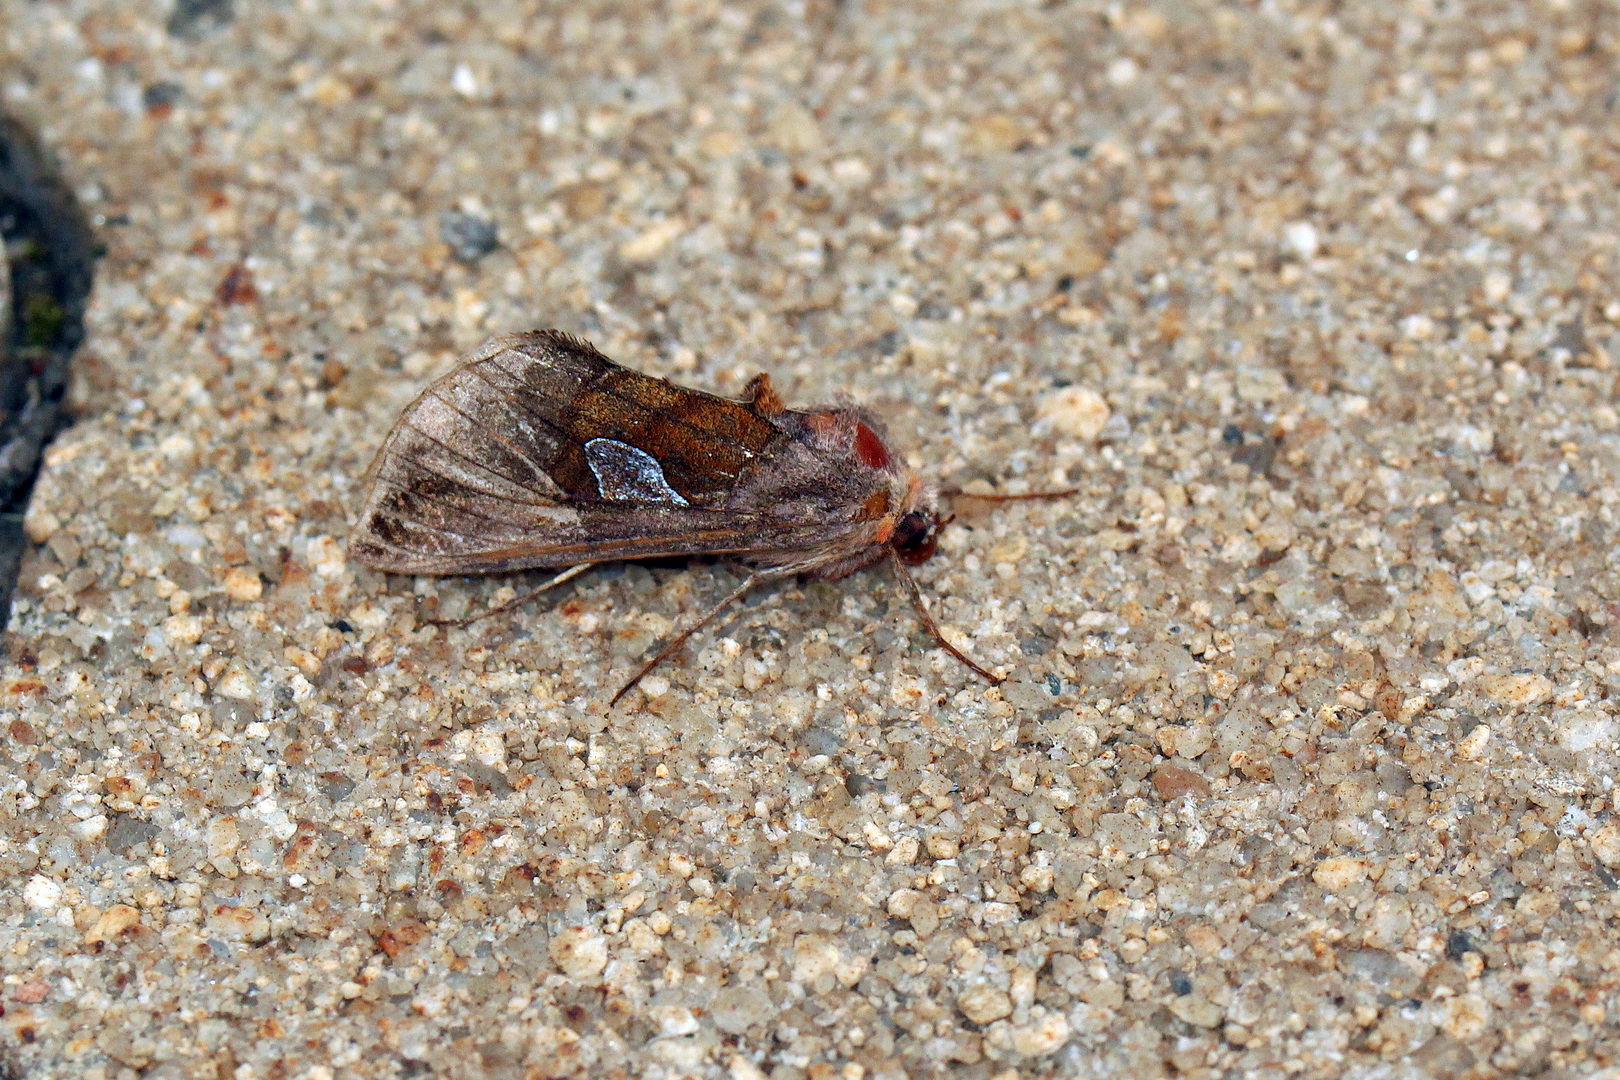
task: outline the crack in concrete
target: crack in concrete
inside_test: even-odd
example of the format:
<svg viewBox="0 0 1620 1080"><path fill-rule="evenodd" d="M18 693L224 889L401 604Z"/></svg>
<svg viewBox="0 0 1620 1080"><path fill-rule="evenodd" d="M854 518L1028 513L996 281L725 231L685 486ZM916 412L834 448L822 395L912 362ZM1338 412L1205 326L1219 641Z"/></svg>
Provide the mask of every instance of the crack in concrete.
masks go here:
<svg viewBox="0 0 1620 1080"><path fill-rule="evenodd" d="M12 594L26 544L22 521L47 443L71 421L64 404L71 360L84 336L84 313L93 278L93 237L75 198L50 155L22 122L0 113L0 237L4 241L6 277L0 280L0 300L6 301L0 316L0 627L9 619Z"/></svg>

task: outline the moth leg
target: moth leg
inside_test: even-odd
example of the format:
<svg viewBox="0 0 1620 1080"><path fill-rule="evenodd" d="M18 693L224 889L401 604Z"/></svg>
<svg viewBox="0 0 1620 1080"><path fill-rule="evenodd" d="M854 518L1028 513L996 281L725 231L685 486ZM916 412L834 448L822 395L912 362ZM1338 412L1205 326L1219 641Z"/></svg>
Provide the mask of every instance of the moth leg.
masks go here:
<svg viewBox="0 0 1620 1080"><path fill-rule="evenodd" d="M937 644L993 685L1000 685L1005 680L982 667L944 637L928 608L917 583L895 553L891 551L890 562L897 577L907 589L917 614Z"/></svg>
<svg viewBox="0 0 1620 1080"><path fill-rule="evenodd" d="M555 587L564 583L595 565L595 563L585 563L566 569L536 589L505 603L485 611L477 615L461 619L433 619L425 620L426 625L462 628L500 613L520 606Z"/></svg>
<svg viewBox="0 0 1620 1080"><path fill-rule="evenodd" d="M752 377L746 386L745 391L752 410L756 415L767 419L778 415L787 410L785 402L775 389L768 374L761 372Z"/></svg>
<svg viewBox="0 0 1620 1080"><path fill-rule="evenodd" d="M609 703L610 709L630 690L657 666L676 652L687 640L760 583L778 579L789 575L780 572L770 573L756 573L752 574L735 589L700 618L681 629L615 693Z"/></svg>

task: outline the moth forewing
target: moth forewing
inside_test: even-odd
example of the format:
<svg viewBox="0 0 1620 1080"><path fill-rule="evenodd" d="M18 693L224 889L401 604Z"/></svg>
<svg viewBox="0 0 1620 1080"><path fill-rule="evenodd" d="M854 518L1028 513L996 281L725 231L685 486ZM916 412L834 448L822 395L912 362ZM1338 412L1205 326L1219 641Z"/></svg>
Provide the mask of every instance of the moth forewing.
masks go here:
<svg viewBox="0 0 1620 1080"><path fill-rule="evenodd" d="M368 491L349 545L356 561L387 572L442 575L569 567L611 560L687 555L730 555L755 569L749 578L707 614L672 638L613 698L614 702L694 633L760 582L802 573L834 580L889 558L934 639L982 677L1000 681L943 638L904 567L930 558L940 523L932 491L891 451L882 425L873 414L849 405L790 411L763 373L749 383L743 402L719 397L625 370L579 339L553 329L494 339L430 385L401 414L368 473Z"/></svg>

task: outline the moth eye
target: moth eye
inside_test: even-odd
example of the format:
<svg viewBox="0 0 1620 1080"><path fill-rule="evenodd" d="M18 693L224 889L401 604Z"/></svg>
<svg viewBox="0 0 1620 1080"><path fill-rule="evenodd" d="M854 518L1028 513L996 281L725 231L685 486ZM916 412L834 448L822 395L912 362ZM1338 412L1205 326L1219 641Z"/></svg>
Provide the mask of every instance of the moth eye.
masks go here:
<svg viewBox="0 0 1620 1080"><path fill-rule="evenodd" d="M669 485L661 465L653 456L638 448L613 439L597 438L588 441L584 448L587 463L596 480L601 497L608 501L658 505L689 506L689 502Z"/></svg>
<svg viewBox="0 0 1620 1080"><path fill-rule="evenodd" d="M897 523L890 544L903 562L909 565L916 565L928 560L934 554L937 543L937 518L917 511L912 511L903 515Z"/></svg>

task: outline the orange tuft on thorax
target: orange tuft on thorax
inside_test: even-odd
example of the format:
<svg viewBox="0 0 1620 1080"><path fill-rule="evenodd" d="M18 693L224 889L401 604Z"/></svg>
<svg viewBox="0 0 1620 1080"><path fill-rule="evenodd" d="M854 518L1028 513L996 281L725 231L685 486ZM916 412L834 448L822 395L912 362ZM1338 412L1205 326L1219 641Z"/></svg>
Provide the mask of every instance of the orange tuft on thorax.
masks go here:
<svg viewBox="0 0 1620 1080"><path fill-rule="evenodd" d="M889 514L890 506L890 496L888 490L875 491L864 503L855 520L864 521L882 519L872 539L872 543L881 544L887 542L894 530L896 517Z"/></svg>

